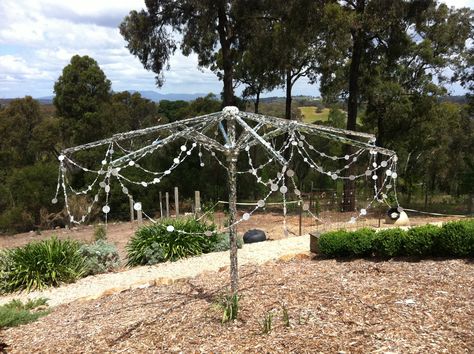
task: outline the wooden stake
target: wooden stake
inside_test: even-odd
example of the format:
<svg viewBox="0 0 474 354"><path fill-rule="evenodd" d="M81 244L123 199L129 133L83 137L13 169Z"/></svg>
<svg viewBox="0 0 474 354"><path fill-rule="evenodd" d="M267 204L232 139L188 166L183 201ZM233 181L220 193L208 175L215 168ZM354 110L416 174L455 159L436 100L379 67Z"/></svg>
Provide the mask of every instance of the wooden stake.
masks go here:
<svg viewBox="0 0 474 354"><path fill-rule="evenodd" d="M200 191L195 191L195 214L197 218L201 213L201 206L200 195Z"/></svg>
<svg viewBox="0 0 474 354"><path fill-rule="evenodd" d="M133 222L134 222L134 201L132 197L130 196L129 195L130 211L130 221Z"/></svg>
<svg viewBox="0 0 474 354"><path fill-rule="evenodd" d="M166 213L166 217L169 218L169 193L167 192L165 193L165 197Z"/></svg>
<svg viewBox="0 0 474 354"><path fill-rule="evenodd" d="M163 217L163 212L162 197L162 193L160 190L159 195L159 201L160 215L160 219L164 218Z"/></svg>
<svg viewBox="0 0 474 354"><path fill-rule="evenodd" d="M179 215L179 196L178 187L174 187L174 197L175 209L176 217L180 216Z"/></svg>

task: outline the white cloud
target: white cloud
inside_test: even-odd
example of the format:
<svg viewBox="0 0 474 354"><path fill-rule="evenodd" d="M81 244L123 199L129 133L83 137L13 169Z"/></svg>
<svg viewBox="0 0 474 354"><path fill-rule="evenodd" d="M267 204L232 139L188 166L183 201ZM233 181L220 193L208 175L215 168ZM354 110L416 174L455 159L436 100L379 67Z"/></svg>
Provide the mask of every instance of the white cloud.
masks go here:
<svg viewBox="0 0 474 354"><path fill-rule="evenodd" d="M0 97L22 96L27 94L38 97L52 94L54 82L59 76L63 68L74 54L91 56L96 60L112 82L114 91L130 89L156 90L154 73L146 71L137 58L133 57L125 47L125 42L119 32L118 25L131 9L139 10L145 7L143 0L0 0ZM197 55L184 56L178 51L170 60L171 70L164 72L165 84L159 91L163 92L204 93L212 91L219 94L223 86L209 69L197 69ZM302 80L295 85L294 94L317 94L317 88ZM446 1L449 6L474 6L474 0ZM276 94L284 94L281 89Z"/></svg>

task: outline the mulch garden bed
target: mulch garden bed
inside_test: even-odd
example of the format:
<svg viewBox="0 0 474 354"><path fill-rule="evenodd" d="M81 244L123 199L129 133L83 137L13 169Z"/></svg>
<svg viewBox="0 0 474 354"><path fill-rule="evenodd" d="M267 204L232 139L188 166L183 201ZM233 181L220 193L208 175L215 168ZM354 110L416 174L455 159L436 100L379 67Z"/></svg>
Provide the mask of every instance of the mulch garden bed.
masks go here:
<svg viewBox="0 0 474 354"><path fill-rule="evenodd" d="M2 331L0 339L10 346L6 348L13 353L47 352L51 353L104 352L186 352L264 353L283 352L306 353L313 352L336 353L470 353L474 347L474 260L426 260L400 259L388 261L360 260L337 260L301 258L288 261L270 262L262 266L246 266L240 269L240 310L238 320L232 323L221 324L222 310L218 304L228 285L228 268L216 273L208 273L187 281L167 286L157 286L132 290L86 302L77 302L57 307L51 314L34 323ZM264 335L263 320L272 313L272 330ZM285 311L290 321L285 320Z"/></svg>

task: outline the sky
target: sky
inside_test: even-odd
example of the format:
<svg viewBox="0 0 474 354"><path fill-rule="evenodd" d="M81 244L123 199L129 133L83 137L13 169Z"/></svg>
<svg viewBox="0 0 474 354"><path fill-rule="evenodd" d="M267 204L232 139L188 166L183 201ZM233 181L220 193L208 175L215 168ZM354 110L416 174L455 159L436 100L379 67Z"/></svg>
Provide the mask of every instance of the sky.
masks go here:
<svg viewBox="0 0 474 354"><path fill-rule="evenodd" d="M126 44L118 30L118 25L131 10L139 10L145 7L143 0L0 0L0 98L20 97L30 95L37 98L53 95L53 85L74 54L92 56L111 81L113 91L134 90L154 90L161 93L221 93L222 85L210 70L198 68L196 55L186 57L178 52L171 58L170 71L165 72L165 85L158 89L155 84L154 73L145 70L140 62L125 48ZM293 90L294 94L318 96L317 85L309 85L305 80L299 80ZM449 6L474 8L474 0L446 0ZM449 89L455 94L462 94L462 90L457 85ZM277 90L267 95L284 95L284 90Z"/></svg>

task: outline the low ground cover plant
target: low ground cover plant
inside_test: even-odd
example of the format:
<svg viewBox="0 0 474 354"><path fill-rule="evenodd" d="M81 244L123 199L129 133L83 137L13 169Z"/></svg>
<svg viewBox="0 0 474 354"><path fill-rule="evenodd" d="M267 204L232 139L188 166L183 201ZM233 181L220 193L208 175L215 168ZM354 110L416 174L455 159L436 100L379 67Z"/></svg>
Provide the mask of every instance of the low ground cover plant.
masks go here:
<svg viewBox="0 0 474 354"><path fill-rule="evenodd" d="M0 306L0 328L11 327L17 326L23 324L29 323L35 321L39 318L49 314L50 310L46 306L47 299L43 298L38 298L40 299L30 300L25 304L18 300L13 300L8 303L4 305Z"/></svg>
<svg viewBox="0 0 474 354"><path fill-rule="evenodd" d="M113 244L109 243L104 239L99 239L91 244L85 244L81 246L79 250L85 261L85 275L91 275L109 272L118 269L120 266L120 259L117 248Z"/></svg>
<svg viewBox="0 0 474 354"><path fill-rule="evenodd" d="M164 220L159 223L143 227L138 230L127 245L126 248L128 260L126 264L130 266L141 265L149 265L167 261L175 261L181 258L207 253L214 251L218 244L225 244L225 237L213 233L212 236L206 236L205 231L215 231L215 225L202 222L192 218L179 218L177 219L168 219Z"/></svg>
<svg viewBox="0 0 474 354"><path fill-rule="evenodd" d="M338 230L323 234L319 239L319 246L320 254L329 257L358 257L375 256L385 258L400 256L408 256L431 257L435 256L456 257L474 257L474 219L465 220L445 223L442 227L427 225L411 228L406 231L399 228L382 230L378 232L368 229L362 229L355 231Z"/></svg>
<svg viewBox="0 0 474 354"><path fill-rule="evenodd" d="M60 240L55 237L50 239L37 242L32 242L24 246L12 249L8 249L3 251L0 256L0 292L11 292L24 290L29 291L40 289L50 286L57 286L62 283L70 283L75 281L85 275L86 271L85 259L80 252L80 245L77 241L69 240Z"/></svg>

